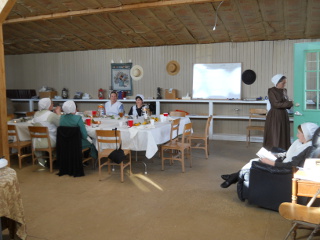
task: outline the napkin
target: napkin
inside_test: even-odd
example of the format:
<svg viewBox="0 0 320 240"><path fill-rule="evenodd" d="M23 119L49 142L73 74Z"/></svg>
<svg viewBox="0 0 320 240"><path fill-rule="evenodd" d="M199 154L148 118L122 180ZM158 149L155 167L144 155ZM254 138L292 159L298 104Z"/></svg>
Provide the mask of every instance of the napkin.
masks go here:
<svg viewBox="0 0 320 240"><path fill-rule="evenodd" d="M150 124L148 125L146 125L145 128L150 129L155 128L155 126Z"/></svg>
<svg viewBox="0 0 320 240"><path fill-rule="evenodd" d="M130 137L131 139L135 137L135 136L138 132L138 129L136 127L132 127L130 128L129 129Z"/></svg>
<svg viewBox="0 0 320 240"><path fill-rule="evenodd" d="M0 159L0 168L6 167L8 165L8 161L5 159Z"/></svg>

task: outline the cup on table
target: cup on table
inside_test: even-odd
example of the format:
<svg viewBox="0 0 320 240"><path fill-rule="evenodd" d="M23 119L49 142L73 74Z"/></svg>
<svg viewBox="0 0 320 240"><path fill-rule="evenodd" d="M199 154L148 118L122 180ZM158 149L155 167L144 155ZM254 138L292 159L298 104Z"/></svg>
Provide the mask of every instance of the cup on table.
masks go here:
<svg viewBox="0 0 320 240"><path fill-rule="evenodd" d="M164 113L162 114L166 117L168 117L168 113Z"/></svg>
<svg viewBox="0 0 320 240"><path fill-rule="evenodd" d="M119 127L122 127L124 123L123 121L119 121Z"/></svg>
<svg viewBox="0 0 320 240"><path fill-rule="evenodd" d="M155 123L155 120L154 119L150 119L151 126L152 125L156 124Z"/></svg>
<svg viewBox="0 0 320 240"><path fill-rule="evenodd" d="M92 111L92 116L95 117L97 116L97 111Z"/></svg>
<svg viewBox="0 0 320 240"><path fill-rule="evenodd" d="M84 121L86 121L86 125L89 126L91 126L91 118L88 118Z"/></svg>
<svg viewBox="0 0 320 240"><path fill-rule="evenodd" d="M131 119L129 119L128 122L128 126L131 127L133 126L133 122L135 122Z"/></svg>

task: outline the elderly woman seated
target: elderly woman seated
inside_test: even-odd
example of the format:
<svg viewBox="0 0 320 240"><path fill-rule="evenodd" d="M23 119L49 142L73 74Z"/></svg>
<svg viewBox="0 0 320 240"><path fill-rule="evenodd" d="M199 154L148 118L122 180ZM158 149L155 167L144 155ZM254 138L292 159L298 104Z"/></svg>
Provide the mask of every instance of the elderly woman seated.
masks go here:
<svg viewBox="0 0 320 240"><path fill-rule="evenodd" d="M75 101L69 100L63 103L62 109L66 115L62 115L60 119L60 126L74 127L78 127L80 128L82 139L81 137L82 143L82 149L89 148L90 148L90 156L95 159L97 159L98 154L96 149L94 145L88 140L88 135L83 121L81 116L77 115L75 115L76 111L76 106L74 102Z"/></svg>
<svg viewBox="0 0 320 240"><path fill-rule="evenodd" d="M32 121L33 125L38 126L44 126L48 127L48 129L50 137L51 147L55 147L56 146L56 142L57 128L59 126L61 110L60 106L56 107L54 111L55 112L52 112L53 108L53 103L50 98L42 98L38 103L38 107L39 111L36 112ZM40 138L36 140L35 145L36 148L46 148L48 147L48 143L47 139ZM47 160L39 158L38 157L38 161L41 166L45 166ZM36 156L39 157L41 156L41 152L35 152Z"/></svg>
<svg viewBox="0 0 320 240"><path fill-rule="evenodd" d="M313 154L314 148L312 144L312 138L314 134L319 127L317 124L308 122L309 123L304 123L298 126L298 131L297 135L298 139L292 144L286 153L284 157L280 157L275 161L265 158L260 158L262 159L257 158L253 159L248 163L239 171L231 174L225 174L220 176L224 181L221 185L222 188L228 188L232 184L238 182L240 178L244 179L244 184L249 187L249 179L250 169L253 161L260 161L263 163L273 166L281 167L290 169L294 166L303 166L305 159L309 157Z"/></svg>

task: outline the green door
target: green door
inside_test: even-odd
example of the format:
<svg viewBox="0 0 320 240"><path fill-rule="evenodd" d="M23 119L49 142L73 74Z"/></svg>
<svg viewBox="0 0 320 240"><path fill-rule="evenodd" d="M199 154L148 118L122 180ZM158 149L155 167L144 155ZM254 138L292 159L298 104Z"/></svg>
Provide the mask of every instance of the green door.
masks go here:
<svg viewBox="0 0 320 240"><path fill-rule="evenodd" d="M320 56L320 42L311 42L307 43L296 43L294 46L294 132L296 138L297 126L305 122L312 122L320 124Z"/></svg>

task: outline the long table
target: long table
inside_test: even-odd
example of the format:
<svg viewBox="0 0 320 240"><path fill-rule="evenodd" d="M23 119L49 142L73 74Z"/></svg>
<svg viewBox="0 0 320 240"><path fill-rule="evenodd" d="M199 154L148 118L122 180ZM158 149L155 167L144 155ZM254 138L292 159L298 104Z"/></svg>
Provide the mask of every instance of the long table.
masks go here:
<svg viewBox="0 0 320 240"><path fill-rule="evenodd" d="M169 120L165 122L155 122L154 127L150 124L146 125L135 126L129 129L125 124L121 127L118 122L125 121L121 119L95 118L96 121L101 121L101 125L97 126L96 125L86 126L88 134L93 140L95 143L96 139L96 135L95 131L98 129L109 130L116 128L121 131L122 137L122 149L129 149L135 151L146 151L145 156L149 159L153 157L158 150L158 145L162 144L170 140L171 124ZM16 125L17 130L20 140L22 141L31 140L29 132L28 127L32 125L30 122L19 122L15 123L11 121L7 123ZM183 134L184 125L191 122L189 117L182 117L180 123L179 130L179 134ZM134 121L142 121L140 118ZM170 117L173 119L178 117Z"/></svg>
<svg viewBox="0 0 320 240"><path fill-rule="evenodd" d="M100 126L96 127L88 126L86 128L89 136L95 140L96 136L95 131L98 129L107 130L111 130L116 128L121 131L122 145L122 149L129 149L135 151L146 151L145 156L149 159L155 155L158 150L158 145L162 144L170 140L171 123L169 121L163 122L157 122L153 125L150 124L146 125L134 126L129 129L126 125L122 126L119 126L119 122L123 120L102 120ZM179 130L179 134L182 134L183 132L184 125L191 122L188 117L182 117L180 123Z"/></svg>

